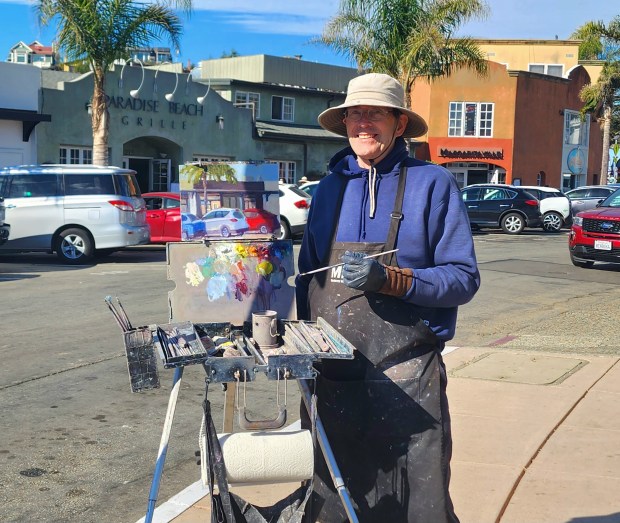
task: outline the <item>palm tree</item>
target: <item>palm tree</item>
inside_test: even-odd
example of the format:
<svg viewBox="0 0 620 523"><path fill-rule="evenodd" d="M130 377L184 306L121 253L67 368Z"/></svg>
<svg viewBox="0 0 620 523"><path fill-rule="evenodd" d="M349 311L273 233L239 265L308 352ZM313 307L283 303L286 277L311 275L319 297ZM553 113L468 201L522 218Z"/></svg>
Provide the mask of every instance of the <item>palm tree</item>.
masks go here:
<svg viewBox="0 0 620 523"><path fill-rule="evenodd" d="M316 41L331 47L357 64L358 69L385 73L399 79L405 91L407 107L411 105L411 90L417 77L424 77L430 79L446 76L461 66L472 68L481 75L487 74L487 63L478 46L469 38L455 38L455 33L463 23L471 19L485 17L489 10L483 0L341 0L339 11L328 23L323 33Z"/></svg>
<svg viewBox="0 0 620 523"><path fill-rule="evenodd" d="M590 21L580 27L570 36L581 40L579 55L580 59L601 59L605 61L597 83L584 86L580 93L580 97L584 104L581 112L584 117L586 113L592 113L598 116L603 132L601 175L601 183L606 185L609 162L609 152L611 141L611 134L612 123L617 103L620 98L620 64L618 60L620 56L620 16L616 16L607 26L602 21Z"/></svg>
<svg viewBox="0 0 620 523"><path fill-rule="evenodd" d="M66 54L68 62L83 60L88 63L93 75L94 86L92 99L93 163L97 165L109 165L108 150L109 115L106 103L105 82L106 74L114 63L127 57L128 49L147 46L153 40L158 40L163 36L167 36L175 48L179 48L182 27L180 19L171 6L173 5L190 13L192 5L191 0L175 0L168 5L164 2L145 4L127 0L39 0L36 5L39 21L44 26L53 22L57 23L57 41L59 46Z"/></svg>
<svg viewBox="0 0 620 523"><path fill-rule="evenodd" d="M208 200L207 190L208 186L208 181L224 182L232 184L237 184L236 172L231 166L225 163L214 163L212 164L186 164L180 168L180 177L181 189L194 190L197 184L201 184L203 189L203 200L201 203L197 192L195 192L196 202L198 217L202 217L203 211L203 204L206 215Z"/></svg>
<svg viewBox="0 0 620 523"><path fill-rule="evenodd" d="M584 86L580 92L580 98L584 102L584 106L581 110L582 114L591 113L598 114L603 132L602 157L601 170L601 183L606 185L609 162L609 152L611 141L611 127L614 104L619 99L620 85L620 62L605 62L601 74L597 83Z"/></svg>

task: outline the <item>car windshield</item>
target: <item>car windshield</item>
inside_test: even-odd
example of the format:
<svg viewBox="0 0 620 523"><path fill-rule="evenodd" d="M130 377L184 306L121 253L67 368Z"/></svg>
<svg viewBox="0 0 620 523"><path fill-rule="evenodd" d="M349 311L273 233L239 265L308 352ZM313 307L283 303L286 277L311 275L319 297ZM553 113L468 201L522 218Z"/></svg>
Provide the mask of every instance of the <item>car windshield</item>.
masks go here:
<svg viewBox="0 0 620 523"><path fill-rule="evenodd" d="M620 189L618 189L604 200L604 201L601 202L600 207L620 208Z"/></svg>

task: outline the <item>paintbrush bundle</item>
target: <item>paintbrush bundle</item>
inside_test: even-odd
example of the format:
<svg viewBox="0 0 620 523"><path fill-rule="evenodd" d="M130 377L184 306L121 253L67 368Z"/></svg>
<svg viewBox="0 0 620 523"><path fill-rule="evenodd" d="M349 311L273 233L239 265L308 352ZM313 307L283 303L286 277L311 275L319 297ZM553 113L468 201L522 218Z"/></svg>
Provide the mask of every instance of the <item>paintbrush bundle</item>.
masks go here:
<svg viewBox="0 0 620 523"><path fill-rule="evenodd" d="M116 305L114 304L112 296L106 296L105 301L113 315L117 323L123 332L127 332L133 329L132 325L118 297L116 297Z"/></svg>
<svg viewBox="0 0 620 523"><path fill-rule="evenodd" d="M205 347L203 340L204 336L201 338L191 322L181 322L162 325L157 325L154 334L155 343L165 368L181 366L192 364L202 363L209 357L209 353ZM215 345L209 340L208 344L212 347Z"/></svg>

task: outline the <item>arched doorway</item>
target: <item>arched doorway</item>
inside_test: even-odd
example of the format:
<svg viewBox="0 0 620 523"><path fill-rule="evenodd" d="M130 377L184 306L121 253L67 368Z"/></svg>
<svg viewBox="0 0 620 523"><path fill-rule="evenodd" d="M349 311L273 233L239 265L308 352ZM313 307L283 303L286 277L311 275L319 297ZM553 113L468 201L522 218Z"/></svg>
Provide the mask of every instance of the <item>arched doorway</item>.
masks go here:
<svg viewBox="0 0 620 523"><path fill-rule="evenodd" d="M178 165L183 162L182 149L178 144L165 138L144 136L130 140L123 145L123 167L136 170L138 183L142 192L163 191L170 191L174 184L178 182Z"/></svg>

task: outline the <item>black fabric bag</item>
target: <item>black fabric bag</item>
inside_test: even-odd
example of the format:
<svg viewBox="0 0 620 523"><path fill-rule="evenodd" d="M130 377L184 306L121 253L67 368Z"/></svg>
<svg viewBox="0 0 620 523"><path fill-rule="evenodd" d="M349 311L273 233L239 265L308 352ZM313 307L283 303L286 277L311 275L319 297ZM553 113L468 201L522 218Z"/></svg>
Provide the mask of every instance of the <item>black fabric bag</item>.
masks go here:
<svg viewBox="0 0 620 523"><path fill-rule="evenodd" d="M211 414L211 406L209 401L205 398L204 404L206 443L208 458L208 475L209 491L211 499L211 523L301 523L304 516L305 508L313 488L313 484L310 480L307 485L302 486L294 492L271 507L256 507L229 491L226 476L226 470L221 446L219 442ZM214 494L214 481L216 482L220 493Z"/></svg>

